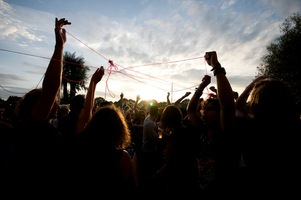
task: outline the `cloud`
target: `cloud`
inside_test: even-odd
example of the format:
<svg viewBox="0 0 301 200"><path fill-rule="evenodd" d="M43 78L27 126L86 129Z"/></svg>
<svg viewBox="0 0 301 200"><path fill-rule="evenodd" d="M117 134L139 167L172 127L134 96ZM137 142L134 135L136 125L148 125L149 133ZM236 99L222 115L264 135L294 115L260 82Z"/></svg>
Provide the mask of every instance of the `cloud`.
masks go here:
<svg viewBox="0 0 301 200"><path fill-rule="evenodd" d="M301 2L296 0L283 1L279 0L237 1L232 0L224 1L198 1L194 0L184 1L177 0L159 1L133 1L132 4L122 1L118 4L112 5L118 1L103 3L97 6L97 1L88 2L78 7L76 0L70 7L63 7L65 2L61 0L59 8L53 8L43 1L43 10L9 4L0 0L0 43L2 47L13 48L41 56L50 57L53 48L54 38L53 26L55 17L64 13L66 18L72 22L71 26L65 27L68 32L65 50L85 58L86 64L92 69L102 65L107 68L109 59L113 60L120 71L113 71L108 81L112 90L119 96L119 92L132 93L130 97L134 98L143 88L154 89L153 93L164 93L161 98L165 99L166 91L170 91L172 83L174 91L180 91L184 88L191 88L199 84L204 74L213 75L201 56L207 51L217 51L221 64L225 67L234 90L242 90L252 79L256 74L256 67L260 64L260 59L266 52L266 45L270 44L280 34L279 27L285 18L301 8ZM47 62L40 65L35 64L36 60L28 59L28 65L15 73L20 77L37 72L41 75L47 66ZM174 97L183 95L183 92L178 92ZM106 83L102 82L100 87L104 88ZM212 78L212 85L216 80ZM93 69L88 74L94 73ZM41 65L45 68L37 68Z"/></svg>
<svg viewBox="0 0 301 200"><path fill-rule="evenodd" d="M0 73L1 84L5 85L7 84L11 84L15 82L16 81L26 81L26 79L24 79L24 78L17 75L9 74L4 74Z"/></svg>

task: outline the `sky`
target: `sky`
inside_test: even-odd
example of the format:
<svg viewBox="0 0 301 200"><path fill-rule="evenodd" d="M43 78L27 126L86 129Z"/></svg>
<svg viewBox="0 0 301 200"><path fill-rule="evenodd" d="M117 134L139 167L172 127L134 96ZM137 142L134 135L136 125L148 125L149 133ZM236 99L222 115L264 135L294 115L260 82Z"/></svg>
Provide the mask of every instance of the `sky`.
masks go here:
<svg viewBox="0 0 301 200"><path fill-rule="evenodd" d="M208 96L210 86L216 86L215 78L204 58L205 52L216 51L218 56L218 60L225 69L233 90L240 94L249 83L254 79L258 72L257 68L261 62L261 58L267 54L267 46L275 41L281 34L280 27L286 19L294 14L301 12L301 0L152 0L56 0L0 0L0 98L5 100L10 96L22 96L33 88L41 87L43 78L54 48L55 40L54 30L55 18L65 18L73 24L64 27L67 32L67 41L63 50L84 58L85 65L89 67L87 87L91 76L99 66L104 66L105 74L102 80L97 85L95 97L102 97L109 101L118 101L122 92L127 99L135 99L138 94L142 100L155 99L160 102L165 101L168 92L173 103L187 92L191 92L189 99L206 74L211 76L211 82L204 92L203 97ZM86 95L86 90L78 92ZM110 66L109 59L114 65Z"/></svg>

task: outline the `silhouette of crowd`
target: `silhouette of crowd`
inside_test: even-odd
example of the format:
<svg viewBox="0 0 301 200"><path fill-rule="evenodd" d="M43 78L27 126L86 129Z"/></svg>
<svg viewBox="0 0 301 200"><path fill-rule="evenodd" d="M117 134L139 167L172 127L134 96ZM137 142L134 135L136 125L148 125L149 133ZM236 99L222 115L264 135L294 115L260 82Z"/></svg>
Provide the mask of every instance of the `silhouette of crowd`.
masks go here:
<svg viewBox="0 0 301 200"><path fill-rule="evenodd" d="M111 197L158 197L183 195L188 198L227 197L269 197L281 195L292 196L299 195L300 161L300 146L298 138L301 131L300 113L298 111L294 97L285 82L268 77L256 77L240 95L233 90L215 51L206 52L204 57L208 65L212 67L212 75L202 76L194 93L187 92L174 103L170 102L168 92L166 104L161 104L154 100L142 103L139 94L131 105L126 103L122 92L118 102L103 101L95 104L95 88L105 75L104 67L97 68L91 78L86 95L77 95L71 99L68 109L59 104L59 97L62 81L62 63L63 51L67 39L64 27L71 24L68 20L55 18L55 46L52 57L46 70L42 87L34 89L2 108L0 124L1 136L0 142L1 146L0 159L2 190L24 192L24 194L35 195L37 191L49 194L68 193L87 193L95 198L107 195ZM211 83L211 78L216 78L216 87L211 86L212 95L202 98L203 92ZM182 101L191 95L188 103L183 110Z"/></svg>

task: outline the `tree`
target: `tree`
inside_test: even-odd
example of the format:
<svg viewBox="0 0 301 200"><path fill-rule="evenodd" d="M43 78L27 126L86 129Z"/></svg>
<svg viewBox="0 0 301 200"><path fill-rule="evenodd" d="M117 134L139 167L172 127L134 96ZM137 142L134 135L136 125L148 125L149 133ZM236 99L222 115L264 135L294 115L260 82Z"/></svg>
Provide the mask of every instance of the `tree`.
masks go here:
<svg viewBox="0 0 301 200"><path fill-rule="evenodd" d="M87 91L86 82L88 78L87 77L87 73L90 69L86 66L84 65L85 63L84 58L80 56L81 57L76 57L76 56L75 52L71 54L71 53L66 51L63 56L64 63L63 68L63 78L62 82L63 92L63 97L62 102L64 103L68 103L71 98L75 96L77 91L82 89ZM70 87L69 93L68 90L68 83Z"/></svg>
<svg viewBox="0 0 301 200"><path fill-rule="evenodd" d="M258 75L265 75L285 81L291 89L296 99L298 108L301 108L301 70L300 59L301 37L301 17L299 13L296 13L286 19L280 28L280 30L284 34L275 40L275 42L267 46L268 54L262 57L261 64L257 69L259 70Z"/></svg>

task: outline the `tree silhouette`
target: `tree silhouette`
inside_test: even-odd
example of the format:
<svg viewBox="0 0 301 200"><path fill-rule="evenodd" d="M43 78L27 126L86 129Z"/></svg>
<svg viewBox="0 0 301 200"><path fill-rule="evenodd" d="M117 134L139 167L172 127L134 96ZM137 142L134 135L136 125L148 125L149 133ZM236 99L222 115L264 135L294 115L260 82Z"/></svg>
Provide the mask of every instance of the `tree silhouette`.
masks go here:
<svg viewBox="0 0 301 200"><path fill-rule="evenodd" d="M82 89L86 91L87 89L86 85L87 77L87 73L90 69L86 66L84 65L85 63L84 58L80 56L78 58L75 53L75 52L71 54L70 52L66 51L63 56L64 63L63 66L63 81L62 79L63 95L62 102L66 104L69 103L70 99L76 95L76 92ZM68 91L68 85L69 84L70 88Z"/></svg>
<svg viewBox="0 0 301 200"><path fill-rule="evenodd" d="M286 82L292 90L294 96L295 96L298 108L301 108L301 69L300 60L301 38L301 17L299 13L296 13L286 19L280 28L280 30L283 34L267 47L268 54L262 57L262 61L259 67L256 67L259 71L258 75L265 75L279 79Z"/></svg>

